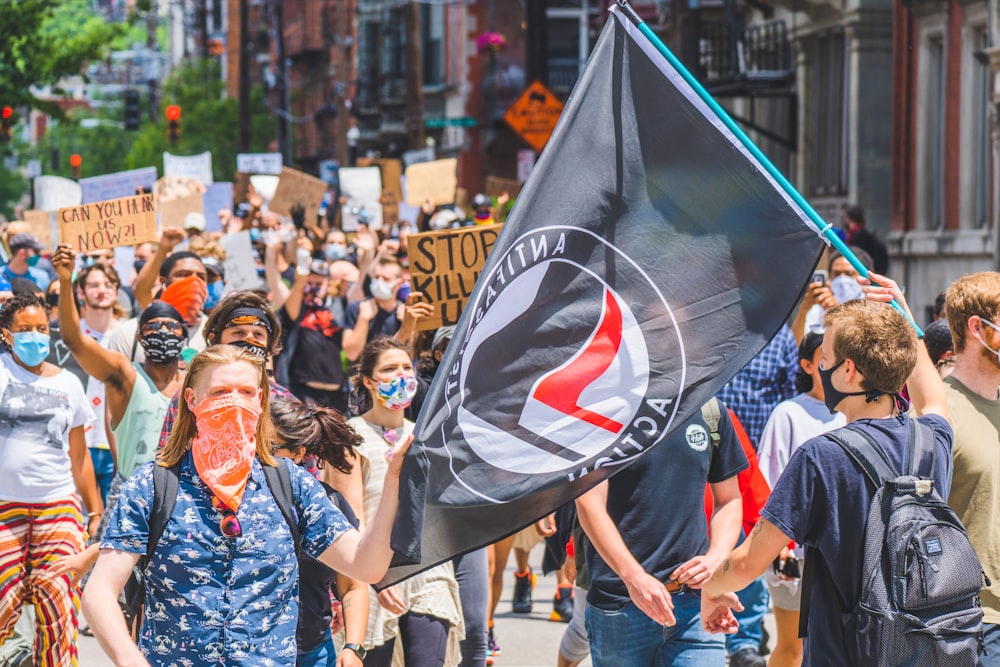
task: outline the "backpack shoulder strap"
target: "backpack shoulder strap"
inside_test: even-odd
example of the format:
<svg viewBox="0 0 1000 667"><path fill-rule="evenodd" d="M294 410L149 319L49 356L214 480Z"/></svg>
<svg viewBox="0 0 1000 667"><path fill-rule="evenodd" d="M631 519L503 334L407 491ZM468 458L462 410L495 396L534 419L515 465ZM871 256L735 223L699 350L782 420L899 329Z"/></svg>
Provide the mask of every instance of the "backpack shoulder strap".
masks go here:
<svg viewBox="0 0 1000 667"><path fill-rule="evenodd" d="M912 476L933 479L936 460L936 452L934 435L929 426L919 422L915 419L910 419L910 457L909 474Z"/></svg>
<svg viewBox="0 0 1000 667"><path fill-rule="evenodd" d="M179 475L180 463L170 467L165 467L154 463L153 472L153 484L154 492L152 508L149 521L149 533L147 541L147 553L140 563L140 569L145 570L163 533L175 506L179 482Z"/></svg>
<svg viewBox="0 0 1000 667"><path fill-rule="evenodd" d="M279 459L276 466L262 465L267 483L279 509L289 527L295 545L296 553L299 553L299 544L300 538L297 521L295 520L292 508L293 504L293 496L289 468Z"/></svg>
<svg viewBox="0 0 1000 667"><path fill-rule="evenodd" d="M860 468L877 489L884 485L886 481L896 478L900 475L894 468L882 451L867 434L848 426L826 434L840 446Z"/></svg>
<svg viewBox="0 0 1000 667"><path fill-rule="evenodd" d="M719 431L719 427L721 420L721 407L718 399L714 396L701 406L701 415L703 420L709 429L713 447L717 446L721 440Z"/></svg>

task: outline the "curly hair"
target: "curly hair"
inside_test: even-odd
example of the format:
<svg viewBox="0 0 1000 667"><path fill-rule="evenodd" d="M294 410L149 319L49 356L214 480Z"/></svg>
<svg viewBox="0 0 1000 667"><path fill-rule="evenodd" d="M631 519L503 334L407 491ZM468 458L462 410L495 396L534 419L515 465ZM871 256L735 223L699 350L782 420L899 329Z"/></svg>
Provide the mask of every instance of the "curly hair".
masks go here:
<svg viewBox="0 0 1000 667"><path fill-rule="evenodd" d="M328 464L347 475L352 469L353 449L361 444L362 438L346 422L342 414L333 409L317 406L310 407L296 399L284 399L274 398L271 403L270 412L275 425L278 438L289 447L305 446L307 453L317 456L321 464Z"/></svg>
<svg viewBox="0 0 1000 667"><path fill-rule="evenodd" d="M30 307L37 307L43 309L46 315L47 319L51 312L51 307L47 302L44 297L33 293L15 295L14 297L5 303L0 311L0 328L10 330L14 316L18 313Z"/></svg>
<svg viewBox="0 0 1000 667"><path fill-rule="evenodd" d="M350 404L351 412L355 414L362 414L372 409L373 405L372 398L369 391L362 381L364 377L372 378L380 356L385 352L391 350L401 350L409 355L410 351L407 345L388 337L379 337L366 344L357 362L355 374L351 378L352 387L350 398Z"/></svg>

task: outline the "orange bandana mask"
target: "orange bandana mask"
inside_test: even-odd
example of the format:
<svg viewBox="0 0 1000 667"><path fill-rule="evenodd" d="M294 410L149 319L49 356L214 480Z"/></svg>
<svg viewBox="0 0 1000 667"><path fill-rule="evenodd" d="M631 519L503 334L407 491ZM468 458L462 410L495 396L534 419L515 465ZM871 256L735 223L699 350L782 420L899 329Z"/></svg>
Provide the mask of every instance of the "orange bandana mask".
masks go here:
<svg viewBox="0 0 1000 667"><path fill-rule="evenodd" d="M256 451L256 430L262 410L258 398L235 393L206 398L191 409L196 419L197 433L192 442L192 452L195 466L201 478L218 499L234 511L238 509L243 496Z"/></svg>
<svg viewBox="0 0 1000 667"><path fill-rule="evenodd" d="M192 275L176 280L163 290L160 300L172 305L182 316L186 322L195 322L200 318L207 296L207 286L198 276Z"/></svg>

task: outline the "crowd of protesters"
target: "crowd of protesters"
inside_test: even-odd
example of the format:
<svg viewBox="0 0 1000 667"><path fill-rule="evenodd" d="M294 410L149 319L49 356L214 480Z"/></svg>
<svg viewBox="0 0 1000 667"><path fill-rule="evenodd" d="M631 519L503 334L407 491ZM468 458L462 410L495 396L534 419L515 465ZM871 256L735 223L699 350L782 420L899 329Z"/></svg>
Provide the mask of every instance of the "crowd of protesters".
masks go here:
<svg viewBox="0 0 1000 667"><path fill-rule="evenodd" d="M117 665L492 665L503 659L493 623L509 555L515 556L513 612L530 613L536 574L528 561L535 545L545 542L542 570L558 578L551 619L569 624L552 661L572 667L590 655L594 665L729 665L740 667L846 664L833 627L820 627L859 597L859 563L830 560L865 522L843 511L839 537L824 534L818 508L801 497L819 487L835 490L851 470L815 447L826 433L859 420L894 436L904 423L903 381L921 422L930 425L945 456L934 474L967 528L988 576L1000 580L995 496L1000 461L1000 273L973 274L954 283L940 301L940 318L919 344L904 318L875 301L906 300L886 271L885 253L855 208L845 218L846 237L881 287L870 285L844 257L828 255L791 319L760 354L661 447L571 504L511 537L377 592L371 587L389 568L389 533L396 508L399 472L420 407L455 329L419 330L434 308L412 294L408 278L408 238L414 232L501 221L508 199L476 196L469 211L426 204L415 222L345 233L333 219L278 215L251 189L246 204L218 214L222 233L205 232L205 217L189 216L183 229L164 229L158 243L137 247L133 266L116 266L113 252L75 253L67 244L45 249L20 221L6 225L0 325L0 665L75 665L77 633L92 632ZM260 288L234 291L227 287L222 235L250 230ZM1000 603L989 585L982 592L987 664L1000 664ZM132 628L118 604L137 565L147 598ZM51 363L55 332L82 375ZM800 582L807 565L822 571L820 592L807 599ZM904 353L880 355L861 349L879 336ZM798 635L802 606L812 606L806 651ZM769 642L762 619L773 608L778 636Z"/></svg>

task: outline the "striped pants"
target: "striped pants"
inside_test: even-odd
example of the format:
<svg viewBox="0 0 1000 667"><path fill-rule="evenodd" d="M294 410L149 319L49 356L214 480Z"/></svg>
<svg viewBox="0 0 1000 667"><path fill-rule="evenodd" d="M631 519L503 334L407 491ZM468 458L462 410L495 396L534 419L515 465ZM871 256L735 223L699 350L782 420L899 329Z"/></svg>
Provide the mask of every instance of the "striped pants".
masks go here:
<svg viewBox="0 0 1000 667"><path fill-rule="evenodd" d="M76 639L78 626L79 593L68 576L52 577L45 572L56 559L78 553L84 547L81 502L75 497L49 503L30 504L0 501L0 645L12 634L23 605L32 603L37 615L34 665L46 667L68 667L77 665Z"/></svg>

